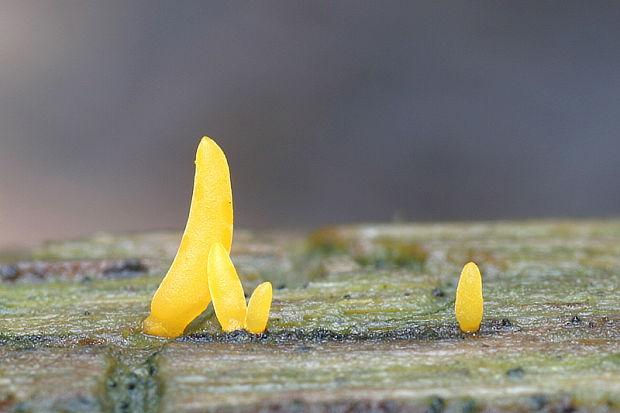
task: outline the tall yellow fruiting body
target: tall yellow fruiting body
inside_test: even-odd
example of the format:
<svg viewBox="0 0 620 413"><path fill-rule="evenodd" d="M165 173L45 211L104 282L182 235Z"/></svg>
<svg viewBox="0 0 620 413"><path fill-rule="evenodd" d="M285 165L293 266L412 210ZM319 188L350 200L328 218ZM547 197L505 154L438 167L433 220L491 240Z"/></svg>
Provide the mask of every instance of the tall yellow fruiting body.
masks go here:
<svg viewBox="0 0 620 413"><path fill-rule="evenodd" d="M476 264L472 262L468 262L463 268L456 291L455 312L457 320L462 331L467 332L474 332L479 330L483 315L483 307L482 280L480 272Z"/></svg>
<svg viewBox="0 0 620 413"><path fill-rule="evenodd" d="M167 274L154 295L151 305L151 314L143 321L143 331L147 334L163 337L179 337L189 323L206 309L211 300L207 276L208 254L213 243L219 243L229 252L232 244L233 226L233 216L232 193L228 163L223 152L215 142L207 137L203 137L199 145L196 157L196 168L193 195L188 220L178 252Z"/></svg>

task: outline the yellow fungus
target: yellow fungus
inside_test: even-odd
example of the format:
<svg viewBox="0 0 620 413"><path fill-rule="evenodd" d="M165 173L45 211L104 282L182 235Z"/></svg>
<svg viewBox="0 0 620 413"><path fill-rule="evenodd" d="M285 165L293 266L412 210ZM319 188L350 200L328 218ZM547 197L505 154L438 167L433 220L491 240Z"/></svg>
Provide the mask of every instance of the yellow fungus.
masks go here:
<svg viewBox="0 0 620 413"><path fill-rule="evenodd" d="M248 303L247 312L245 323L245 327L250 333L259 334L265 331L268 320L272 299L272 285L268 282L264 282L255 289Z"/></svg>
<svg viewBox="0 0 620 413"><path fill-rule="evenodd" d="M272 299L272 285L268 282L264 282L257 287L251 297L247 306L242 285L237 273L228 253L220 243L214 243L210 249L208 263L208 283L216 315L223 331L228 332L243 329L255 334L259 334L265 331L269 315Z"/></svg>
<svg viewBox="0 0 620 413"><path fill-rule="evenodd" d="M221 325L223 331L228 332L238 330L244 328L247 310L243 288L234 266L230 258L228 253L220 243L214 243L210 249L207 269L209 289L211 294L216 315Z"/></svg>
<svg viewBox="0 0 620 413"><path fill-rule="evenodd" d="M462 331L467 332L474 332L479 330L483 315L483 307L482 280L480 272L476 264L472 262L468 262L464 267L461 273L456 293L455 310L456 318Z"/></svg>
<svg viewBox="0 0 620 413"><path fill-rule="evenodd" d="M204 137L199 144L196 157L196 169L193 194L188 221L176 256L167 274L154 295L151 305L151 314L143 321L143 331L147 334L163 337L178 337L192 320L205 310L211 300L207 277L207 264L210 247L217 241L226 251L230 251L232 241L233 221L232 193L228 163L223 152L215 142L208 137Z"/></svg>

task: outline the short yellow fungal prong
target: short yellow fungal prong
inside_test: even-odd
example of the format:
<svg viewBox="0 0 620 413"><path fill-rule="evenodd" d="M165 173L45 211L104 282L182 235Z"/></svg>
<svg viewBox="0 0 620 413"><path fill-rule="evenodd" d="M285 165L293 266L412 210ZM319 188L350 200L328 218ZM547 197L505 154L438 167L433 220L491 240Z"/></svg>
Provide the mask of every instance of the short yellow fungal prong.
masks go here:
<svg viewBox="0 0 620 413"><path fill-rule="evenodd" d="M209 249L214 242L219 242L229 251L232 243L233 221L232 192L228 164L223 152L215 142L207 137L203 137L198 147L196 157L196 168L193 193L188 221L176 256L167 274L155 294L151 303L151 313L143 323L143 333L163 337L179 337L189 323L206 309L211 300L206 272Z"/></svg>
<svg viewBox="0 0 620 413"><path fill-rule="evenodd" d="M467 332L474 332L479 330L483 315L482 277L476 263L470 262L463 267L456 292L455 311L456 318L462 331Z"/></svg>
<svg viewBox="0 0 620 413"><path fill-rule="evenodd" d="M247 310L243 287L228 253L222 244L218 242L212 245L209 252L207 269L209 289L218 321L219 321L223 331L230 332L244 328Z"/></svg>
<svg viewBox="0 0 620 413"><path fill-rule="evenodd" d="M272 284L269 282L264 282L257 287L250 298L248 305L246 318L245 322L245 326L248 331L255 334L259 334L264 332L267 325L272 299Z"/></svg>

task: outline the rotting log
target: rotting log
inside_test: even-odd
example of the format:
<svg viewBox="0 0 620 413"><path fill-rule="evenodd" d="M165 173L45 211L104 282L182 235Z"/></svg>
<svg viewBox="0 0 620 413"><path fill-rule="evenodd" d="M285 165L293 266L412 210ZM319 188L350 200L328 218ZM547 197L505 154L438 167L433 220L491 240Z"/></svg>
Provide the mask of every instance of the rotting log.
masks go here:
<svg viewBox="0 0 620 413"><path fill-rule="evenodd" d="M126 412L279 411L601 411L620 411L620 220L585 220L430 224L395 224L330 227L311 234L237 232L232 254L247 291L267 279L276 287L268 332L257 337L243 332L222 334L210 308L189 326L184 336L173 341L145 337L140 331L141 320L148 314L149 301L174 255L180 235L171 233L119 235L100 234L86 240L50 243L19 255L3 256L0 266L0 411ZM463 264L472 260L479 264L484 278L485 315L480 332L474 335L459 332L453 310L456 283Z"/></svg>

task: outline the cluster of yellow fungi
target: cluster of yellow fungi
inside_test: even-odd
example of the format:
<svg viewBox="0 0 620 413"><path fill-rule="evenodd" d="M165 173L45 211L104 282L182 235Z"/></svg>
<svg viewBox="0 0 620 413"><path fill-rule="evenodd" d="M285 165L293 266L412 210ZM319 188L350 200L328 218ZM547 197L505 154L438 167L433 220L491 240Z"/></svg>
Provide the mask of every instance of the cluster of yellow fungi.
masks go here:
<svg viewBox="0 0 620 413"><path fill-rule="evenodd" d="M172 338L179 337L190 322L203 312L212 300L215 313L223 331L229 332L244 329L252 333L259 334L265 331L272 299L272 285L266 281L255 289L247 305L242 285L229 255L232 243L233 227L233 214L232 193L228 163L223 152L215 142L207 137L203 137L197 149L194 188L188 221L176 256L169 270L152 299L150 315L143 321L143 331L149 335ZM470 262L462 270L456 293L455 314L461 330L465 332L474 332L479 330L483 314L482 279L476 263Z"/></svg>
<svg viewBox="0 0 620 413"><path fill-rule="evenodd" d="M176 256L166 276L162 281L151 302L151 313L143 322L143 333L155 336L172 338L179 337L190 322L203 312L212 300L216 315L224 331L244 329L256 334L265 332L272 299L272 286L267 281L256 288L247 307L241 283L229 255L232 243L233 227L233 214L232 193L228 163L223 152L215 142L207 137L203 137L199 145L196 157L196 168L193 194L188 221Z"/></svg>

